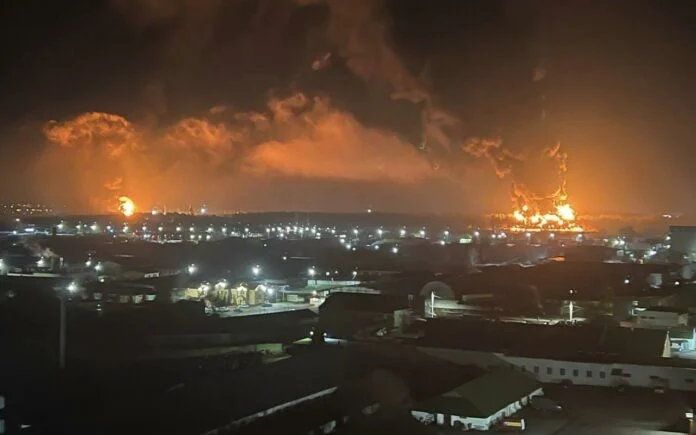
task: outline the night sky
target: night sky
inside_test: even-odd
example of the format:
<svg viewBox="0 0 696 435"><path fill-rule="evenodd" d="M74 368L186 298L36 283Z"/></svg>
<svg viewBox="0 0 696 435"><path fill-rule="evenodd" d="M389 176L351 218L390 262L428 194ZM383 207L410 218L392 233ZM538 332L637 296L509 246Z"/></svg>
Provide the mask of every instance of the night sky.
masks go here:
<svg viewBox="0 0 696 435"><path fill-rule="evenodd" d="M510 186L513 179L543 191L557 184L556 168L535 160L549 143L558 140L568 154L568 199L580 213L629 213L696 212L692 189L696 182L696 128L691 120L696 112L695 1L684 1L358 0L10 0L1 15L0 120L0 200L39 200L77 210L107 211L119 195L129 195L143 207L185 208L205 203L213 210L289 210L359 211L368 208L393 211L479 212L510 209ZM489 158L465 151L462 145L473 138L503 142L495 149L526 158L500 180ZM424 139L423 111L434 115L445 112L453 121Z"/></svg>

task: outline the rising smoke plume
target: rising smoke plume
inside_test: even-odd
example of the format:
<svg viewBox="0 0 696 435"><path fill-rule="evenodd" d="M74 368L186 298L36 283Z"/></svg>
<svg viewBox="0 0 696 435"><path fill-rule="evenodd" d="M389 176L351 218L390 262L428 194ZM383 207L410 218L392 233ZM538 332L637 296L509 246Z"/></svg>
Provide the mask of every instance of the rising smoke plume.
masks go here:
<svg viewBox="0 0 696 435"><path fill-rule="evenodd" d="M38 165L45 170L76 168L59 189L76 190L90 201L90 207L97 210L115 207L119 195L130 195L137 203L155 205L164 201L181 206L188 200L204 193L197 189L231 188L242 178L287 176L331 180L364 181L386 181L406 184L419 181L432 174L431 168L414 147L402 141L392 132L364 127L349 114L333 109L327 100L296 94L287 98L270 100L266 111L234 113L217 106L205 117L190 117L162 129L147 129L114 114L90 113L81 115L72 120L46 123L44 133L52 146Z"/></svg>
<svg viewBox="0 0 696 435"><path fill-rule="evenodd" d="M363 126L349 113L333 108L328 100L298 93L286 98L271 98L263 111L237 112L218 104L203 116L189 117L167 126L151 122L134 122L118 115L97 112L80 115L71 120L47 123L43 131L51 145L38 164L40 174L70 169L61 183L47 182L47 189L59 197L67 191L88 199L90 209L96 210L115 209L119 195L127 195L145 206L164 203L182 205L191 198L202 197L212 189L235 189L243 180L266 177L291 177L354 181L386 181L396 183L412 183L431 177L459 178L461 167L453 163L478 159L488 160L499 177L510 177L516 181L516 171L525 158L522 153L506 148L499 137L469 138L459 117L442 107L422 78L410 73L389 42L390 21L384 0L289 0L285 3L299 8L319 5L328 9L328 19L321 29L321 46L325 47L308 66L309 73L329 68L337 61L344 62L352 73L366 82L388 88L392 99L410 102L422 108L422 137L419 143L408 143L394 132ZM171 22L177 36L172 45L178 53L200 52L209 39L222 2L218 0L113 0L114 4L140 28ZM273 1L259 0L257 17L265 16ZM546 69L534 73L533 81L544 81ZM515 190L530 196L521 183L515 182Z"/></svg>

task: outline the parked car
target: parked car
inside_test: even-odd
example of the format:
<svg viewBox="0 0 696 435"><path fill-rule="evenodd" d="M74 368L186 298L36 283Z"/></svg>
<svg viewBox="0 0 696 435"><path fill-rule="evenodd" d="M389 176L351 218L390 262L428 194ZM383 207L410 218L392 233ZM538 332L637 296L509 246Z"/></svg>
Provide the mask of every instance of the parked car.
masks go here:
<svg viewBox="0 0 696 435"><path fill-rule="evenodd" d="M534 409L539 411L550 412L558 412L563 410L562 406L553 400L549 398L541 396L533 396L530 402L530 406Z"/></svg>

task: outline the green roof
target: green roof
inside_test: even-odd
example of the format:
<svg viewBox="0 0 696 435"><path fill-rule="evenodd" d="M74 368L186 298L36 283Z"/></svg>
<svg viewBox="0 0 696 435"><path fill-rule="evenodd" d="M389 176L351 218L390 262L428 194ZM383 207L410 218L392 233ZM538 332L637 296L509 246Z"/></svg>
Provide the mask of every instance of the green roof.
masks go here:
<svg viewBox="0 0 696 435"><path fill-rule="evenodd" d="M694 339L694 327L675 327L669 329L669 335L670 339Z"/></svg>
<svg viewBox="0 0 696 435"><path fill-rule="evenodd" d="M440 396L428 400L418 405L417 409L461 416L485 418L528 395L541 387L538 381L526 374L507 369L499 369L487 373L455 389Z"/></svg>

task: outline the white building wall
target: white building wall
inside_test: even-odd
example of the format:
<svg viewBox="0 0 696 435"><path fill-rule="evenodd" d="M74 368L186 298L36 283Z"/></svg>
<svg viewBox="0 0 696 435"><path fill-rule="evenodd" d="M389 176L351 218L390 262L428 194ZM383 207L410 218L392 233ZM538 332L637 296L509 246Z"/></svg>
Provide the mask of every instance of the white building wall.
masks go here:
<svg viewBox="0 0 696 435"><path fill-rule="evenodd" d="M564 361L540 358L515 357L497 353L466 351L428 347L419 347L419 350L429 355L464 365L475 365L487 369L493 367L514 367L534 375L540 382L549 383L571 382L580 385L605 386L613 386L624 385L636 387L652 388L662 386L673 390L696 391L696 369L692 368L614 363L597 363Z"/></svg>
<svg viewBox="0 0 696 435"><path fill-rule="evenodd" d="M662 327L667 328L671 327L684 326L688 325L688 315L674 312L667 312L659 311L645 310L637 313L636 318L636 323L638 326L657 327Z"/></svg>

